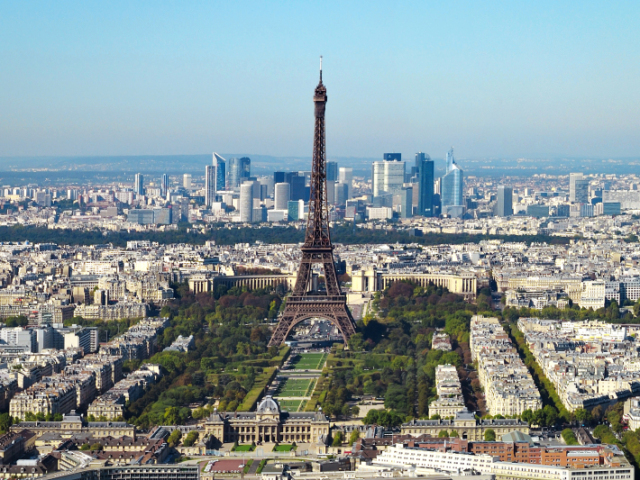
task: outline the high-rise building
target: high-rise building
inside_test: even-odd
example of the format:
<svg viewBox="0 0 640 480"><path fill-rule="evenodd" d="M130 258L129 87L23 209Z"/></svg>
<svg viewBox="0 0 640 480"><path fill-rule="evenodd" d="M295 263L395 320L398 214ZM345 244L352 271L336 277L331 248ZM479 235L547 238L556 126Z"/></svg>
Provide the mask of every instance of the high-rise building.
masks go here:
<svg viewBox="0 0 640 480"><path fill-rule="evenodd" d="M290 185L287 183L276 183L274 190L274 209L279 210L288 210L288 203L290 199Z"/></svg>
<svg viewBox="0 0 640 480"><path fill-rule="evenodd" d="M589 199L589 180L585 178L582 173L570 173L570 202L575 203L588 203Z"/></svg>
<svg viewBox="0 0 640 480"><path fill-rule="evenodd" d="M401 159L401 154L397 153L386 153L383 155L384 161L374 161L372 174L373 184L373 197L377 197L386 194L394 195L400 193L403 186L405 174L405 164Z"/></svg>
<svg viewBox="0 0 640 480"><path fill-rule="evenodd" d="M285 177L286 173L282 171L277 171L273 173L274 179L274 184L277 183L284 183L285 181Z"/></svg>
<svg viewBox="0 0 640 480"><path fill-rule="evenodd" d="M334 196L335 204L341 206L346 204L346 202L349 198L349 187L346 183L336 182L334 185Z"/></svg>
<svg viewBox="0 0 640 480"><path fill-rule="evenodd" d="M240 221L242 222L249 223L253 221L253 209L254 187L254 182L244 182L240 187L240 197L239 202L240 212Z"/></svg>
<svg viewBox="0 0 640 480"><path fill-rule="evenodd" d="M240 158L232 158L228 160L227 186L230 188L235 188L250 177L250 158L246 157Z"/></svg>
<svg viewBox="0 0 640 480"><path fill-rule="evenodd" d="M401 190L400 194L397 195L398 199L397 203L400 209L400 218L411 218L413 215L413 187L406 187Z"/></svg>
<svg viewBox="0 0 640 480"><path fill-rule="evenodd" d="M216 190L225 190L226 184L226 161L223 157L216 153L213 153L213 166L217 169L215 174L216 178Z"/></svg>
<svg viewBox="0 0 640 480"><path fill-rule="evenodd" d="M304 200L290 200L288 203L288 220L293 221L304 220Z"/></svg>
<svg viewBox="0 0 640 480"><path fill-rule="evenodd" d="M216 194L216 167L208 164L205 168L205 206L209 207L215 202Z"/></svg>
<svg viewBox="0 0 640 480"><path fill-rule="evenodd" d="M161 192L162 196L166 196L168 192L169 188L169 178L167 174L163 174L162 177L161 188Z"/></svg>
<svg viewBox="0 0 640 480"><path fill-rule="evenodd" d="M334 205L336 202L336 188L337 182L333 181L329 181L327 180L326 184L326 188L327 204L330 205Z"/></svg>
<svg viewBox="0 0 640 480"><path fill-rule="evenodd" d="M309 193L309 188L306 183L306 179L304 175L300 175L299 172L287 172L285 175L285 182L290 184L290 196L291 200L300 200L309 201L310 191Z"/></svg>
<svg viewBox="0 0 640 480"><path fill-rule="evenodd" d="M347 185L348 190L347 195L347 199L351 198L352 196L353 173L353 169L349 167L340 167L339 169L338 182Z"/></svg>
<svg viewBox="0 0 640 480"><path fill-rule="evenodd" d="M504 186L502 185L498 187L497 199L495 207L495 215L501 217L505 217L513 215L513 192L512 187Z"/></svg>
<svg viewBox="0 0 640 480"><path fill-rule="evenodd" d="M258 181L261 186L261 200L275 195L275 185L273 179L273 177L269 176L263 176L258 178Z"/></svg>
<svg viewBox="0 0 640 480"><path fill-rule="evenodd" d="M434 190L434 163L429 156L421 152L417 152L415 158L418 176L417 181L418 191L417 214L420 216L430 217L434 216L433 202Z"/></svg>
<svg viewBox="0 0 640 480"><path fill-rule="evenodd" d="M464 210L463 187L464 187L463 172L459 167L455 161L452 148L447 154L446 169L446 174L442 177L441 184L441 199L442 213L454 216L461 216Z"/></svg>
<svg viewBox="0 0 640 480"><path fill-rule="evenodd" d="M183 176L183 187L188 190L190 190L192 187L192 175L190 174L185 173Z"/></svg>
<svg viewBox="0 0 640 480"><path fill-rule="evenodd" d="M138 173L136 173L134 179L134 192L138 195L144 195L144 178L142 174Z"/></svg>
<svg viewBox="0 0 640 480"><path fill-rule="evenodd" d="M332 182L338 181L338 166L337 162L331 161L330 161L326 163L326 181L329 182L334 181Z"/></svg>

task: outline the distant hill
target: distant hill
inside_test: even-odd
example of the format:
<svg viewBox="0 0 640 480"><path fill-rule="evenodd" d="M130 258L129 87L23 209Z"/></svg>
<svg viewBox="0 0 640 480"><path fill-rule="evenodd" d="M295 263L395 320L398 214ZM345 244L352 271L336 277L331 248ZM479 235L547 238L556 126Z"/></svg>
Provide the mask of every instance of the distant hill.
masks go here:
<svg viewBox="0 0 640 480"><path fill-rule="evenodd" d="M203 175L205 166L212 163L212 154L195 155L92 156L44 157L0 157L0 183L9 184L36 182L53 183L68 180L83 182L88 179L105 180L127 179L137 172L148 174L153 177L165 173L176 175L187 173ZM640 174L640 158L601 159L577 158L520 159L458 158L458 163L467 175L490 176L530 176L536 174L558 175L573 172L593 173ZM277 170L311 170L311 157L280 157L241 153L237 154L221 153L224 158L247 156L251 158L251 170L253 175L265 175ZM381 158L329 157L328 160L337 161L339 165L354 168L354 175L370 177L372 162ZM437 176L442 174L444 169L444 159L434 158ZM413 165L413 157L405 158L408 168Z"/></svg>

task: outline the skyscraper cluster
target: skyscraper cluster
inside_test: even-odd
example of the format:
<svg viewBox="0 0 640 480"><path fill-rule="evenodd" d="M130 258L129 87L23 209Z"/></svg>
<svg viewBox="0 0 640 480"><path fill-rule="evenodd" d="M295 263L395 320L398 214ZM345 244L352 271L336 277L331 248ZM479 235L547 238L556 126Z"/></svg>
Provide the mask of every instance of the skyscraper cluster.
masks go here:
<svg viewBox="0 0 640 480"><path fill-rule="evenodd" d="M455 217L462 216L465 210L463 191L464 183L462 169L456 164L452 148L447 154L447 163L445 175L436 181L434 163L428 155L422 152L416 153L414 164L409 170L399 153L384 153L383 160L373 162L372 169L372 203L375 208L391 208L398 212L401 218L408 218L415 215L429 217L436 216L440 213Z"/></svg>

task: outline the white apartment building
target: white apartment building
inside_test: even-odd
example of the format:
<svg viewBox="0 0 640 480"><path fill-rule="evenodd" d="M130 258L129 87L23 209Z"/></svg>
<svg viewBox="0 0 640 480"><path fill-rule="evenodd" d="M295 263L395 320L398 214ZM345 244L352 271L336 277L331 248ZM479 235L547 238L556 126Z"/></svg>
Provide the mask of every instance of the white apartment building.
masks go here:
<svg viewBox="0 0 640 480"><path fill-rule="evenodd" d="M615 457L621 461L615 465L601 465L594 467L572 469L556 466L525 463L503 462L489 455L476 455L465 453L444 452L404 446L400 443L387 448L369 465L364 465L359 468L365 471L387 466L404 467L415 467L415 474L423 474L444 473L458 475L462 472L468 472L475 471L485 475L494 475L499 479L579 480L631 480L635 479L633 467L626 461L621 453Z"/></svg>

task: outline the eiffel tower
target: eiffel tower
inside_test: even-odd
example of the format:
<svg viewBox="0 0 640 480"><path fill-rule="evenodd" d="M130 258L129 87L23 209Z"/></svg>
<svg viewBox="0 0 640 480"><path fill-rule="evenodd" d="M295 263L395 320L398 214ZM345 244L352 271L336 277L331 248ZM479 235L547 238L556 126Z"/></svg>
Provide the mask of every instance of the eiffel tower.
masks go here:
<svg viewBox="0 0 640 480"><path fill-rule="evenodd" d="M334 264L333 247L330 237L326 191L325 126L325 110L327 99L326 89L322 82L322 56L320 62L320 80L315 92L313 100L315 105L315 122L313 160L310 193L309 209L306 230L305 241L302 247L302 257L293 293L287 300L284 312L269 342L269 346L278 346L283 343L294 326L303 321L312 318L322 318L330 321L339 329L346 347L349 337L355 333L355 325L346 302L346 296L341 293ZM313 264L321 264L325 275L325 292L311 291L310 282Z"/></svg>

